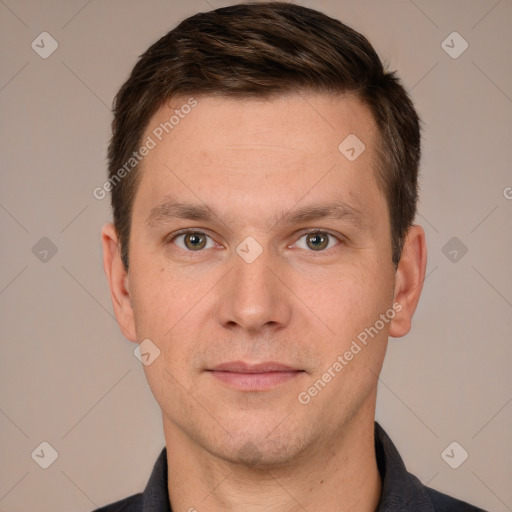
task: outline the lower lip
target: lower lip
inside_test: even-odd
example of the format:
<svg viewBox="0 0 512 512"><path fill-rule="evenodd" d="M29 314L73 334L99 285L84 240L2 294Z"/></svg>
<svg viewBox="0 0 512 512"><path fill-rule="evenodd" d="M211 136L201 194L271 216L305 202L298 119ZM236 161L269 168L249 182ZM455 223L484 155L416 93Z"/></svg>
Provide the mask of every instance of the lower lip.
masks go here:
<svg viewBox="0 0 512 512"><path fill-rule="evenodd" d="M295 378L303 372L297 371L270 372L262 373L241 373L222 371L211 371L213 376L233 388L243 391L263 391L268 390L278 385L289 381Z"/></svg>

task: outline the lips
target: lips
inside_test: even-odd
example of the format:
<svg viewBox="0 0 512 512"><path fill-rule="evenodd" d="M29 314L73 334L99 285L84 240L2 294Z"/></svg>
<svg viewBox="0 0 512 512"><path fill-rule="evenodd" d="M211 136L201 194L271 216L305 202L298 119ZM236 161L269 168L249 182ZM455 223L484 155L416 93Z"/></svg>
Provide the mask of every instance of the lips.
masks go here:
<svg viewBox="0 0 512 512"><path fill-rule="evenodd" d="M230 387L240 391L263 391L271 389L280 384L286 383L300 375L304 371L276 362L267 362L255 364L250 364L240 361L229 362L218 365L208 371L214 377Z"/></svg>
<svg viewBox="0 0 512 512"><path fill-rule="evenodd" d="M231 362L221 364L213 368L212 371L218 371L240 373L251 374L258 373L281 372L299 371L289 366L274 362L268 362L256 364L250 364L239 361Z"/></svg>

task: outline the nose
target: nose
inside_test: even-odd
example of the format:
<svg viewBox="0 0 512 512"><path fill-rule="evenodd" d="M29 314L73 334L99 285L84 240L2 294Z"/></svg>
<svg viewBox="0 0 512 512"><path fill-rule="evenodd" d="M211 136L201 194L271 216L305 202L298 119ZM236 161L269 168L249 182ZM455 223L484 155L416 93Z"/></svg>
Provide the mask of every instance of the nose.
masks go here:
<svg viewBox="0 0 512 512"><path fill-rule="evenodd" d="M232 330L239 328L249 333L258 333L264 331L274 331L284 327L289 323L292 314L290 298L282 281L283 277L278 277L279 269L270 260L268 254L264 251L256 260L249 263L237 254L233 254L233 268L226 276L224 284L220 289L220 294L216 313L218 321L223 327Z"/></svg>

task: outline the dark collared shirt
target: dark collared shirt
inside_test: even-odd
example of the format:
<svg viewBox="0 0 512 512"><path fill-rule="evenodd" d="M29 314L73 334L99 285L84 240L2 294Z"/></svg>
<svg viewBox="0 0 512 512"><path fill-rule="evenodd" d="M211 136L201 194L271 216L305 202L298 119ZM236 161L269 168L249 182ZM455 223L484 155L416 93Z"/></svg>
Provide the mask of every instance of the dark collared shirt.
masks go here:
<svg viewBox="0 0 512 512"><path fill-rule="evenodd" d="M382 479L382 492L377 512L485 512L483 510L424 486L416 477L408 473L402 460L395 446L379 424L375 422L375 444L378 468ZM144 492L140 493L97 510L94 512L171 512L168 490L168 474L166 448L164 448L156 462L149 480Z"/></svg>

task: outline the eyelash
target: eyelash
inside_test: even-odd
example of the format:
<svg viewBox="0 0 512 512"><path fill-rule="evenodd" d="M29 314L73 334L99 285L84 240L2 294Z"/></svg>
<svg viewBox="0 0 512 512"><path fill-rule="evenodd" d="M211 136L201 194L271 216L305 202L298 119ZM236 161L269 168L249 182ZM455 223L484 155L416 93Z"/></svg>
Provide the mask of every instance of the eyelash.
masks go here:
<svg viewBox="0 0 512 512"><path fill-rule="evenodd" d="M189 228L189 229L180 230L176 233L174 233L166 239L166 243L173 243L178 237L183 236L188 234L197 233L206 236L216 243L213 239L207 232L196 229ZM339 244L343 243L343 239L341 237L334 234L328 231L319 229L312 229L301 233L297 239L292 245L296 244L300 239L308 235L315 234L322 234L326 235L331 238L335 239ZM329 249L322 249L324 250L316 251L312 250L308 251L313 253L317 252L318 253L327 251ZM197 251L187 250L189 249L182 249L188 252L201 252L205 249L201 249ZM328 248L332 250L332 247Z"/></svg>

